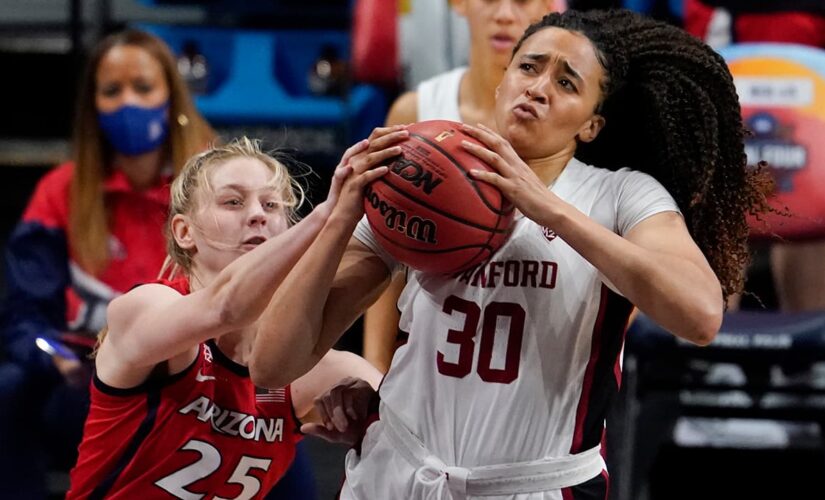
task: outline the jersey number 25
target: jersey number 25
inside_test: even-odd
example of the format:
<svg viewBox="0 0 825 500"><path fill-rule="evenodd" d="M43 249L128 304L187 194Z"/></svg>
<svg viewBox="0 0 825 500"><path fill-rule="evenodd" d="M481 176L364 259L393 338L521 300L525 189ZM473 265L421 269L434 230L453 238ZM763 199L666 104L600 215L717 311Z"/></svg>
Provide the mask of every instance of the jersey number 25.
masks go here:
<svg viewBox="0 0 825 500"><path fill-rule="evenodd" d="M180 450L194 451L200 454L200 458L193 463L159 480L155 484L177 498L187 500L197 500L203 498L202 494L193 493L185 488L185 487L214 473L220 467L222 459L219 450L209 443L192 438ZM230 500L244 500L253 498L260 492L261 484L258 478L247 473L252 469L259 469L266 473L271 463L270 459L243 456L227 482L241 485L242 489L240 495ZM229 500L215 496L213 500Z"/></svg>

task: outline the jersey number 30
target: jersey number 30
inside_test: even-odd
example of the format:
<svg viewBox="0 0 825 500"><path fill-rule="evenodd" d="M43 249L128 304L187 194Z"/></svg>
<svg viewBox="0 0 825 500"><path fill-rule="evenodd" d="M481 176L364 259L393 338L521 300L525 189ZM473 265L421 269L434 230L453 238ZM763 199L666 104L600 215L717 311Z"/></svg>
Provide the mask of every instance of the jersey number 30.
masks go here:
<svg viewBox="0 0 825 500"><path fill-rule="evenodd" d="M448 330L446 341L459 346L457 361L448 361L442 352L437 352L437 367L441 374L458 378L463 378L471 372L475 348L475 339L480 319L482 324L478 361L476 370L481 379L487 382L508 384L514 381L518 376L526 312L520 304L505 302L492 302L485 307L482 320L482 309L475 303L452 295L445 300L443 312L451 315L455 312L463 313L465 317L463 328L459 330ZM509 325L504 368L492 368L493 349L496 338L496 332L499 319L509 318Z"/></svg>
<svg viewBox="0 0 825 500"><path fill-rule="evenodd" d="M182 446L180 450L195 451L201 455L197 461L159 480L155 484L179 499L192 500L199 500L206 495L189 492L185 487L212 474L220 467L222 458L219 451L212 445L203 441L192 439ZM268 459L242 456L227 483L238 484L242 486L241 494L231 500L245 500L253 498L260 492L261 484L257 478L247 473L252 469L258 469L267 472L272 460ZM228 500L215 495L214 500Z"/></svg>

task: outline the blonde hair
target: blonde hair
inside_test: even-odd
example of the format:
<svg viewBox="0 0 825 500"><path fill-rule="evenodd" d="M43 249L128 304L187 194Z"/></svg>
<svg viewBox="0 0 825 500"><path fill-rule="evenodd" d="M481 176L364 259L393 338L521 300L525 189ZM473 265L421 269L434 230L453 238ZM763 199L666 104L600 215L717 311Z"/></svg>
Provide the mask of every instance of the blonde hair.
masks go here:
<svg viewBox="0 0 825 500"><path fill-rule="evenodd" d="M114 47L127 45L139 47L147 52L160 63L170 92L169 103L169 135L163 147L166 160L171 161L174 173L178 173L187 159L197 152L202 150L217 137L204 118L197 112L185 83L178 72L175 59L167 45L156 36L137 30L126 30L106 37L92 51L85 69L77 98L73 142L74 172L70 188L69 243L75 258L82 268L95 275L103 271L109 263L108 240L110 222L102 185L104 180L111 172L111 160L113 152L104 139L98 123L95 95L97 90L96 73L101 60Z"/></svg>
<svg viewBox="0 0 825 500"><path fill-rule="evenodd" d="M171 279L181 274L189 278L191 273L192 261L190 253L178 245L171 231L171 221L176 214L191 214L197 207L197 193L211 190L208 174L215 167L235 158L251 158L261 161L274 174L269 183L281 195L283 208L289 224L294 224L297 220L297 211L306 199L305 192L301 185L290 173L284 163L288 159L285 154L277 151L269 153L261 151L260 141L242 137L225 145L213 147L190 158L171 185L171 201L166 230L168 255L159 274L159 278L166 277ZM108 324L98 333L96 345L89 358L94 360L108 332Z"/></svg>
<svg viewBox="0 0 825 500"><path fill-rule="evenodd" d="M225 145L217 146L190 158L172 184L170 209L166 227L167 233L167 259L159 275L173 277L182 271L184 275L189 276L192 268L192 259L189 251L180 247L171 232L171 221L178 214L191 214L197 207L197 193L211 190L208 174L215 167L235 158L249 158L258 160L268 167L273 174L270 184L281 196L283 209L290 224L297 222L297 211L306 199L305 192L302 186L290 173L284 163L288 157L278 151L269 153L262 151L259 140L253 140L242 136Z"/></svg>

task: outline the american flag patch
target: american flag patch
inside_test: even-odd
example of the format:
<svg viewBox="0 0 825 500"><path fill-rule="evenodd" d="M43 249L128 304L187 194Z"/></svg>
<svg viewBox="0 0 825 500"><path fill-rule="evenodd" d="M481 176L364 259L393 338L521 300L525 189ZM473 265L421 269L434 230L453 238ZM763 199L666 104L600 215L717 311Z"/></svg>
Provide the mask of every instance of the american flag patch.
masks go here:
<svg viewBox="0 0 825 500"><path fill-rule="evenodd" d="M255 396L256 402L263 403L286 403L286 388L272 389L267 389L256 387L256 394Z"/></svg>

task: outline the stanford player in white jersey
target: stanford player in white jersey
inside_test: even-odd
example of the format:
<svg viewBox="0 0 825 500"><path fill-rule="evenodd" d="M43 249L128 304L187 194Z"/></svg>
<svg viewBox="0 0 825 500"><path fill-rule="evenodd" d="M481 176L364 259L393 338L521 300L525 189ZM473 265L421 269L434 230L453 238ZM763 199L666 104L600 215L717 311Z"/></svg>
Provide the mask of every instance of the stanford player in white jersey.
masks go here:
<svg viewBox="0 0 825 500"><path fill-rule="evenodd" d="M411 271L398 305L402 313L399 327L410 339L396 353L380 390L381 399L388 408L398 408L399 419L417 436L427 436L426 447L444 462L470 466L523 462L525 457L557 457L583 452L601 444L606 407L618 391L618 363L631 304L607 286L599 271L552 231L523 216L517 216L512 236L490 261L446 279ZM623 235L645 219L664 211L679 212L676 203L663 187L648 175L626 169L616 172L590 167L572 158L550 190L612 232ZM348 475L347 488L363 488L365 499L386 490L402 496L406 490L391 488L396 475L360 479L360 469L386 467L389 459L382 454L366 455ZM365 218L355 230L355 238L382 257L391 269L400 266L378 244ZM409 467L399 455L392 456L402 470ZM432 305L441 305L435 314Z"/></svg>
<svg viewBox="0 0 825 500"><path fill-rule="evenodd" d="M527 27L551 10L560 10L562 2L555 0L450 0L451 8L466 19L470 38L470 50L467 67L458 68L432 77L420 83L416 90L404 93L394 102L386 118L386 125L407 124L420 121L441 119L473 124L480 122L495 129L495 93L511 55L513 47ZM388 368L396 345L399 317L397 301L405 282L404 275L397 275L388 288L364 316L364 357L385 373Z"/></svg>
<svg viewBox="0 0 825 500"><path fill-rule="evenodd" d="M493 167L494 172L469 171L474 179L496 185L519 211L511 238L487 263L450 277L410 272L399 305L409 342L396 353L381 389L380 419L369 426L359 451L349 452L342 499L606 499L608 485L600 448L607 405L618 387L624 326L633 304L678 337L703 346L713 339L721 323L724 296L741 288L747 249L747 212L764 208L765 185L759 173L747 169L736 90L724 62L710 48L676 28L624 11L569 12L547 16L524 32L496 94L497 133L484 126L463 128L488 148L465 143L465 148ZM333 215L274 296L271 305L282 321L256 338L251 366L270 384L280 384L310 369L380 291L398 265L383 253L364 222L359 225L351 208ZM375 129L368 152L351 157L350 164L356 173L371 169L370 154L379 154L395 129ZM369 391L344 387L324 398L331 406ZM322 307L323 315L297 314ZM617 158L642 171L623 169ZM593 167L573 157L592 158Z"/></svg>

